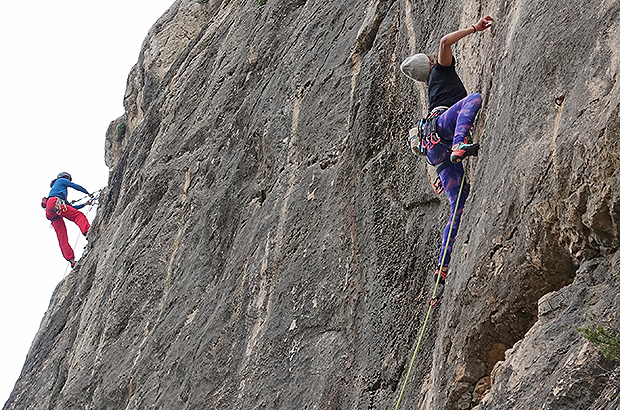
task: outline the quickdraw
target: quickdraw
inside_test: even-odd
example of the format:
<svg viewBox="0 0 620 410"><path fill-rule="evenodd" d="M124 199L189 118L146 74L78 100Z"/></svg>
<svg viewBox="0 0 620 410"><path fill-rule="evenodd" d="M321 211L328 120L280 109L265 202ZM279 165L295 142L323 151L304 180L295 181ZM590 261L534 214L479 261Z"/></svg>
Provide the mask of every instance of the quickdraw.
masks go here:
<svg viewBox="0 0 620 410"><path fill-rule="evenodd" d="M445 191L444 190L441 180L439 176L438 175L432 185L434 190L436 194L440 194Z"/></svg>
<svg viewBox="0 0 620 410"><path fill-rule="evenodd" d="M54 203L54 207L53 211L55 214L60 216L61 213L67 211L67 206L65 201L60 198L57 198L57 200L55 204Z"/></svg>
<svg viewBox="0 0 620 410"><path fill-rule="evenodd" d="M441 140L437 132L437 119L443 113L440 111L434 111L424 120L419 128L419 132L423 133L420 139L420 144L423 149L432 149L435 145L439 144Z"/></svg>
<svg viewBox="0 0 620 410"><path fill-rule="evenodd" d="M84 200L85 199L87 199L91 201L91 205L98 205L98 201L103 188L96 191L95 191L90 194L78 199L74 200L69 203L72 205L78 203Z"/></svg>
<svg viewBox="0 0 620 410"><path fill-rule="evenodd" d="M453 165L454 165L450 160L446 160L436 165L435 166L435 171L436 169L437 176L435 180L432 185L434 190L436 194L441 194L444 190L439 174L445 169Z"/></svg>

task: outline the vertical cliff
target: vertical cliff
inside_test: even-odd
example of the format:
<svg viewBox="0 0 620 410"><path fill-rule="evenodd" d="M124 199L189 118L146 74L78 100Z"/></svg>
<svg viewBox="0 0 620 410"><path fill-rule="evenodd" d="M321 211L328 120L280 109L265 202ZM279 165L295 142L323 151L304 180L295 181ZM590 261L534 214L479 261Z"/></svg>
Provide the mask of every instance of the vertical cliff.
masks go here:
<svg viewBox="0 0 620 410"><path fill-rule="evenodd" d="M620 128L620 90L616 81L620 66L620 1L606 1L595 7L580 1L463 1L415 2L408 0L289 0L177 0L151 29L128 79L124 115L112 123L106 136L106 159L111 175L89 235L89 250L69 276L58 285L6 409L387 409L395 405L426 310L440 238L449 210L444 198L433 193L426 164L407 149L405 135L426 111L425 90L399 74L399 61L415 52L434 52L443 33L474 24L483 13L495 17L494 28L462 40L453 48L465 86L484 95L473 138L481 144L480 157L469 161L467 172L472 187L458 235L445 294L434 311L400 408L430 409L617 409L620 402L616 367L574 329L586 325L586 310L593 311L605 326L617 326L620 202L617 141Z"/></svg>

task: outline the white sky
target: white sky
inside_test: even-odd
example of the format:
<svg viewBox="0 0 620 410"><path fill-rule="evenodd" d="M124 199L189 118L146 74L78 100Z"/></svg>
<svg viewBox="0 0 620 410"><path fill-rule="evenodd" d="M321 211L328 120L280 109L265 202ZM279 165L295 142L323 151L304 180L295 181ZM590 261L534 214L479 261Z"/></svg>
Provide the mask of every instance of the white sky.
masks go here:
<svg viewBox="0 0 620 410"><path fill-rule="evenodd" d="M39 200L49 192L49 183L61 170L71 173L74 181L92 192L107 185L108 170L104 163L105 133L110 122L123 114L123 99L128 74L138 58L140 47L150 28L175 0L110 0L103 2L30 0L3 2L0 26L0 153L0 175L4 185L0 206L0 258L2 269L0 282L0 408L4 406L20 373L29 348L46 310L55 287L69 271L60 251L54 231L44 215ZM74 224L67 220L70 242L72 246L80 239L74 249L78 259L85 243ZM69 189L69 200L82 198L83 194ZM87 215L91 222L96 213L94 209Z"/></svg>

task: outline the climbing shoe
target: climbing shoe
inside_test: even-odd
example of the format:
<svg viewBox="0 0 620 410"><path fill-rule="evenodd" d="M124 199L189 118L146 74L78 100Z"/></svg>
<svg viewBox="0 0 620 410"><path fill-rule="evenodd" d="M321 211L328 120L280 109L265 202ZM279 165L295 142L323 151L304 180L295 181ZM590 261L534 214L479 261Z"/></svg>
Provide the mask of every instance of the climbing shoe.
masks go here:
<svg viewBox="0 0 620 410"><path fill-rule="evenodd" d="M445 278L447 277L448 271L445 267L441 272L441 276L439 279L439 285L445 285ZM434 274L433 279L433 284L437 283L437 278L440 273L439 269L437 269Z"/></svg>
<svg viewBox="0 0 620 410"><path fill-rule="evenodd" d="M452 149L450 160L453 163L458 163L462 161L465 157L472 156L477 156L479 149L479 144L475 143L471 144L459 143L457 147Z"/></svg>
<svg viewBox="0 0 620 410"><path fill-rule="evenodd" d="M69 260L72 269L75 267L76 263L76 261L75 260L71 260L70 262Z"/></svg>
<svg viewBox="0 0 620 410"><path fill-rule="evenodd" d="M447 268L444 268L441 272L437 269L433 277L433 287L437 283L437 288L434 297L430 301L430 305L435 305L439 300L443 293L445 286L445 279L448 272ZM437 280L439 275L439 281Z"/></svg>
<svg viewBox="0 0 620 410"><path fill-rule="evenodd" d="M431 299L430 304L434 305L438 302L442 295L444 291L445 285L443 284L439 284L435 293L435 296Z"/></svg>

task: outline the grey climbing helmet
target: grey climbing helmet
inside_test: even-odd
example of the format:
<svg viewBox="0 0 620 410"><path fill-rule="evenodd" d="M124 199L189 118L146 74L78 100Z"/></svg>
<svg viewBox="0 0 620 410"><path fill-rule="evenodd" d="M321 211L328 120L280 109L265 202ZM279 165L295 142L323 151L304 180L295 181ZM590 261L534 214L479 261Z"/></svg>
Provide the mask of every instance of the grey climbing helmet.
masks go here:
<svg viewBox="0 0 620 410"><path fill-rule="evenodd" d="M72 178L70 174L66 172L62 172L57 175L57 179L60 178L64 178L70 180L68 181L72 181Z"/></svg>

